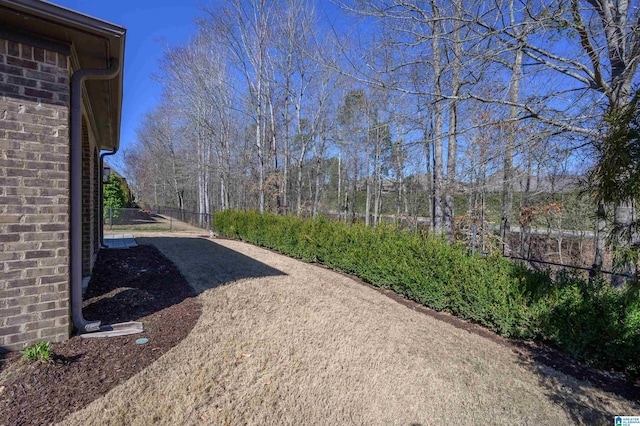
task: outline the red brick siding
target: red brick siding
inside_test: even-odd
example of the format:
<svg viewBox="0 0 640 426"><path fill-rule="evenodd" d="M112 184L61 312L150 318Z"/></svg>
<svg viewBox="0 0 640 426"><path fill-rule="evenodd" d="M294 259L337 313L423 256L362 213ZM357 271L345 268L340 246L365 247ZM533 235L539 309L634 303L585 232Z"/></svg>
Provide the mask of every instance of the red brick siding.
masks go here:
<svg viewBox="0 0 640 426"><path fill-rule="evenodd" d="M18 350L39 340L61 341L69 337L69 134L68 130L69 70L67 57L54 52L0 39L0 349Z"/></svg>

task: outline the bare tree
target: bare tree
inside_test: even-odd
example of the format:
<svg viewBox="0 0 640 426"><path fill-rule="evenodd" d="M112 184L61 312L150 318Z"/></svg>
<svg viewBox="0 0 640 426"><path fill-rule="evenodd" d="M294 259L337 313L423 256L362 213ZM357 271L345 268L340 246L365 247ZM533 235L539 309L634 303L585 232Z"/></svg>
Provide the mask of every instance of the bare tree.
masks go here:
<svg viewBox="0 0 640 426"><path fill-rule="evenodd" d="M248 107L246 113L252 117L255 125L255 146L258 164L258 204L260 213L265 211L265 174L269 155L266 135L269 117L267 112L272 80L268 72L274 68L270 61L270 51L273 35L275 13L280 7L279 2L263 0L229 0L220 8L211 7L206 10L209 16L209 21L203 21L200 25L210 25L223 43L221 47L227 49L237 72L241 74L249 91Z"/></svg>
<svg viewBox="0 0 640 426"><path fill-rule="evenodd" d="M455 202L454 197L457 190L456 172L457 156L458 120L459 105L458 97L461 85L462 51L461 28L462 4L462 0L454 0L452 3L451 35L452 41L449 63L450 71L450 89L451 97L449 100L449 118L448 131L447 160L446 193L444 200L444 224L446 236L449 242L453 242L455 222Z"/></svg>
<svg viewBox="0 0 640 426"><path fill-rule="evenodd" d="M181 156L184 144L181 139L182 131L172 121L173 112L170 106L162 104L146 115L137 131L138 140L145 149L151 153L159 173L158 177L163 187L162 191L164 196L169 190L172 195L174 205L179 208L185 208L185 197L187 178ZM167 201L171 198L161 197Z"/></svg>
<svg viewBox="0 0 640 426"><path fill-rule="evenodd" d="M508 9L509 24L516 38L516 45L514 51L513 62L510 67L511 75L509 83L508 97L509 103L509 111L508 122L505 128L506 132L505 139L503 173L503 182L502 215L500 225L500 235L502 242L503 254L510 254L509 240L511 225L511 220L513 200L513 158L517 134L517 130L516 121L519 115L519 110L517 106L520 99L520 86L523 56L523 48L526 41L526 23L518 22L516 18L517 11L515 9L513 0L509 0Z"/></svg>
<svg viewBox="0 0 640 426"><path fill-rule="evenodd" d="M468 0L409 2L397 0L351 0L344 10L357 13L348 29L334 27L329 33L320 33L330 25L319 21L309 0L226 0L208 8L206 17L199 21L199 31L187 45L168 49L161 70L164 106L140 125L138 159L152 151L163 160L136 172L140 183L155 201L169 193L172 204L200 209L237 207L317 215L319 211L338 207L344 219L364 216L365 223L375 225L390 213L430 217L434 232L454 240L457 200L467 195L469 221L475 220L487 232L487 194L495 190L495 225L499 222L502 241L507 245L516 207L535 207L537 193L533 181L551 162L541 154L562 153L561 158L584 155L583 144L599 132L602 116L628 104L640 54L637 6L611 0L525 1L501 0L491 3ZM615 226L622 229L632 211L629 205L601 206L601 211L614 206ZM605 240L598 238L596 266L601 266ZM599 221L599 236L608 231L604 219ZM328 41L333 33L352 37ZM516 205L519 191L523 194L521 206ZM368 26L359 33L357 23ZM527 245L522 233L521 250ZM395 201L387 193L396 190ZM419 200L416 191L425 191Z"/></svg>
<svg viewBox="0 0 640 426"><path fill-rule="evenodd" d="M603 113L613 111L629 103L631 96L631 85L636 74L640 53L640 18L638 8L629 2L615 2L611 0L572 0L567 3L560 4L553 2L523 2L520 15L533 17L533 29L537 37L523 38L518 25L498 25L473 17L479 26L486 30L507 46L517 45L529 62L557 81L557 85L550 85L552 90L545 95L548 102L535 104L527 103L510 98L505 101L474 96L484 101L498 102L521 111L521 118L532 118L554 126L565 131L592 137L597 136ZM605 207L601 202L598 207L598 234L594 267L601 268L604 257ZM616 207L614 226L624 229L632 213L630 206L623 203ZM629 241L623 238L618 243L628 247ZM543 36L550 31L555 32L556 38ZM552 103L551 98L560 100Z"/></svg>

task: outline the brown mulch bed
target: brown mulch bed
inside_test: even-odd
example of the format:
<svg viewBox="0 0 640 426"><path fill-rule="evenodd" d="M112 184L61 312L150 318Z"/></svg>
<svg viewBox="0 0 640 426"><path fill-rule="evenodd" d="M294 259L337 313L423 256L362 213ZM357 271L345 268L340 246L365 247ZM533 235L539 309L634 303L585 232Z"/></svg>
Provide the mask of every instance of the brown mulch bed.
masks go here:
<svg viewBox="0 0 640 426"><path fill-rule="evenodd" d="M50 424L60 421L69 414L84 407L145 368L186 337L192 329L201 313L201 306L190 286L174 265L152 246L139 246L124 250L101 250L85 298L83 314L89 320L98 319L107 324L129 321L141 321L144 325L144 333L118 337L83 339L77 336L65 342L52 344L53 360L48 363L25 363L19 353L6 354L0 361L0 425ZM143 337L149 339L148 344L136 344L135 340Z"/></svg>

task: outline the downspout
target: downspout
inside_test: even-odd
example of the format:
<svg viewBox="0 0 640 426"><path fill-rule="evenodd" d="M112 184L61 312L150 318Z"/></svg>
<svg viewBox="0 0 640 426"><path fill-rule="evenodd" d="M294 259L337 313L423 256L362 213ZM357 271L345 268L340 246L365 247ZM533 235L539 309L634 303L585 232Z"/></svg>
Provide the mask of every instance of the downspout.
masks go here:
<svg viewBox="0 0 640 426"><path fill-rule="evenodd" d="M70 246L71 266L70 270L71 276L71 307L73 324L80 334L95 331L99 331L100 321L90 322L84 319L82 312L82 87L85 79L94 79L107 80L116 77L121 71L121 65L119 61L113 59L109 68L103 69L80 69L73 73L71 80L70 97L70 137L71 141L70 160L71 165L70 194Z"/></svg>
<svg viewBox="0 0 640 426"><path fill-rule="evenodd" d="M104 205L103 192L104 180L103 176L104 162L104 157L113 155L118 152L118 148L114 148L111 152L105 152L100 155L100 160L99 164L100 170L99 201L99 215L100 219L99 230L99 239L101 248L109 248L104 243Z"/></svg>

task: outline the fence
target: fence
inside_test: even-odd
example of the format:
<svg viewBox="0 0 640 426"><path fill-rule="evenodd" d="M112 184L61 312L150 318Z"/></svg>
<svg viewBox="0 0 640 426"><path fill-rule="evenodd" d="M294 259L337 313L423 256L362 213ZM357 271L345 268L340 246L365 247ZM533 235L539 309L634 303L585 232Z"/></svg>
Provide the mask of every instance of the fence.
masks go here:
<svg viewBox="0 0 640 426"><path fill-rule="evenodd" d="M164 206L150 206L150 210L157 215L167 216L170 220L170 230L173 230L173 219L186 223L192 226L208 230L213 232L215 230L214 225L214 219L212 214L204 213L198 213L176 208Z"/></svg>
<svg viewBox="0 0 640 426"><path fill-rule="evenodd" d="M594 233L586 231L534 229L523 235L523 231L518 227L512 227L508 245L498 237L498 227L486 231L491 234L501 250L503 256L510 259L523 262L533 269L549 269L553 272L564 269L569 269L590 277L596 274L602 274L627 279L633 277L628 274L614 272L606 268L612 268L613 255L609 250L606 254L604 268L597 269L592 266L587 266L594 257L593 248L595 244ZM471 226L463 239L471 252L476 253L480 232L476 226ZM570 264L562 260L569 260ZM483 255L488 254L482 250Z"/></svg>
<svg viewBox="0 0 640 426"><path fill-rule="evenodd" d="M105 208L104 213L104 229L110 231L167 231L172 229L172 224L166 219L154 214L149 211L136 208Z"/></svg>
<svg viewBox="0 0 640 426"><path fill-rule="evenodd" d="M164 206L152 206L151 209L129 208L105 208L104 213L104 231L192 231L194 227L213 231L213 215L209 214L201 214Z"/></svg>
<svg viewBox="0 0 640 426"><path fill-rule="evenodd" d="M593 232L582 230L550 229L532 229L524 230L518 226L512 226L509 241L502 241L499 235L499 227L487 223L482 230L478 225L462 222L456 224L454 232L456 242L465 244L471 253L485 256L491 251L499 250L503 256L512 260L523 262L533 269L549 269L554 273L563 269L568 269L589 276L599 273L613 277L632 278L629 274L611 272L613 257L611 251L606 252L603 268L597 269L589 266L594 257L595 237ZM432 232L429 218L415 216L415 217L383 215L380 220L388 224L392 223L401 228L416 230L427 233ZM322 212L323 216L331 220L345 220L344 216L336 212ZM346 219L351 222L364 222L365 214L349 214Z"/></svg>
<svg viewBox="0 0 640 426"><path fill-rule="evenodd" d="M162 206L151 206L152 215L156 217L160 215L167 217L168 221L169 230L174 230L175 224L172 219L186 223L192 226L214 231L214 218L212 214L197 213L172 207ZM520 257L503 253L504 256L513 260L524 262L534 269L545 268L551 268L556 272L560 269L570 269L587 274L592 275L597 272L607 275L618 276L625 278L630 278L630 275L615 273L611 271L602 269L597 271L589 267L574 265L558 262L553 259L543 259L528 257ZM472 226L463 233L469 238L466 243L474 254L478 251L482 251L480 244L479 230L474 226ZM324 212L322 215L331 220L342 220L338 214ZM419 218L413 225L417 229L428 229L428 223L426 226L419 220L425 218ZM581 236L574 232L569 235L564 235L565 238L568 237L580 238ZM404 217L405 223L400 222L400 226L407 228L411 226ZM395 222L388 217L385 217L387 223ZM519 234L520 230L516 228L514 234ZM488 230L492 235L494 230ZM487 254L485 252L481 252L482 256Z"/></svg>

